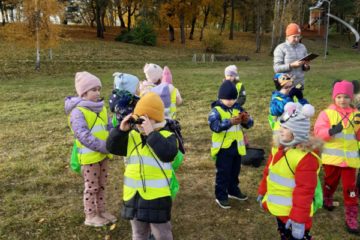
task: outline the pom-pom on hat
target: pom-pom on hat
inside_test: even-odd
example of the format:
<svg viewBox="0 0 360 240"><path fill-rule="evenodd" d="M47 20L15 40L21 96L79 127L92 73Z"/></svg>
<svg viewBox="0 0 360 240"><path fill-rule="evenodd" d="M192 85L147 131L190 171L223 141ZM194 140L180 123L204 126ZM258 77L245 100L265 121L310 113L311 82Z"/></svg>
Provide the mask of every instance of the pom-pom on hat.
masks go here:
<svg viewBox="0 0 360 240"><path fill-rule="evenodd" d="M116 72L113 74L114 78L114 89L123 90L125 90L129 92L134 95L135 95L137 88L138 88L139 80L136 76L130 74L124 73Z"/></svg>
<svg viewBox="0 0 360 240"><path fill-rule="evenodd" d="M155 120L156 122L160 122L164 121L164 105L161 99L156 93L150 92L142 96L136 105L133 113L137 116L144 116L146 115L151 119Z"/></svg>
<svg viewBox="0 0 360 240"><path fill-rule="evenodd" d="M345 80L341 80L343 81L338 81L334 83L333 89L332 98L335 99L337 95L341 94L345 94L351 98L352 100L354 96L354 87L353 83L350 82Z"/></svg>
<svg viewBox="0 0 360 240"><path fill-rule="evenodd" d="M75 75L75 88L77 93L80 97L84 95L89 90L99 86L99 87L103 87L102 86L100 79L94 75L88 72L84 71L82 72L77 72Z"/></svg>
<svg viewBox="0 0 360 240"><path fill-rule="evenodd" d="M172 74L170 70L166 65L163 70L162 77L162 82L164 83L171 84L173 83L172 78Z"/></svg>
<svg viewBox="0 0 360 240"><path fill-rule="evenodd" d="M147 80L153 83L157 83L158 81L162 79L163 70L159 65L151 63L146 63L144 67L144 72Z"/></svg>
<svg viewBox="0 0 360 240"><path fill-rule="evenodd" d="M285 105L284 109L284 113L280 120L281 126L286 128L290 130L294 135L294 139L290 142L283 142L280 138L280 143L285 146L294 146L300 143L308 141L309 137L310 129L311 126L310 121L310 117L314 116L315 111L314 107L309 104L302 105L298 103L289 102Z"/></svg>
<svg viewBox="0 0 360 240"><path fill-rule="evenodd" d="M226 67L224 71L224 73L225 77L230 76L232 76L236 78L237 79L239 79L239 76L237 67L234 65L230 65Z"/></svg>
<svg viewBox="0 0 360 240"><path fill-rule="evenodd" d="M218 96L219 99L227 99L225 100L237 99L238 93L236 88L234 84L230 81L223 81L223 82L219 89Z"/></svg>
<svg viewBox="0 0 360 240"><path fill-rule="evenodd" d="M294 23L291 23L287 26L286 31L286 36L296 35L300 35L301 34L301 30L298 24Z"/></svg>

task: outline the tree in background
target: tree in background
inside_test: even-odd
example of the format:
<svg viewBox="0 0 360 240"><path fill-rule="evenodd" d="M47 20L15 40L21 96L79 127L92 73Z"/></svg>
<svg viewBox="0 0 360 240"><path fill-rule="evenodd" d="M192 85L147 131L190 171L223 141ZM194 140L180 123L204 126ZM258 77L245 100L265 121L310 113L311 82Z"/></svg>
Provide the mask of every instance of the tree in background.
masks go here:
<svg viewBox="0 0 360 240"><path fill-rule="evenodd" d="M10 41L16 42L18 44L23 47L27 46L31 47L36 46L36 60L35 69L40 70L40 48L45 49L51 49L58 44L59 37L58 37L61 31L61 27L52 23L50 20L50 16L59 16L62 12L64 8L57 0L24 0L21 2L22 10L22 21L6 25L1 31L2 37Z"/></svg>

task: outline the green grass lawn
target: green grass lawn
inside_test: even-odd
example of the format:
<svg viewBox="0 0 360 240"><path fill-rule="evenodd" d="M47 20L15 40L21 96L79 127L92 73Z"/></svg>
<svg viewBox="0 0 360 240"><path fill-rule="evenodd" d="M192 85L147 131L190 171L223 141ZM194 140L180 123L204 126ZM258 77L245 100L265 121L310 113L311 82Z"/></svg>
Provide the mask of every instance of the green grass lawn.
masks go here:
<svg viewBox="0 0 360 240"><path fill-rule="evenodd" d="M251 145L265 148L268 153L271 142L271 132L267 120L269 99L274 88L272 82L272 59L265 50L256 56L251 49L235 52L249 55L252 60L245 62L191 63L192 53L201 53L198 48L185 49L176 45L161 44L157 47L143 47L107 41L99 41L82 39L64 42L59 49L54 49L54 60L49 62L44 55L40 72L34 72L33 52L12 44L1 42L0 95L0 140L0 239L131 239L131 229L128 221L120 220L112 227L94 228L83 226L84 217L82 206L83 180L69 169L68 164L73 139L63 109L65 96L74 94L74 75L76 71L89 71L101 78L103 85L102 95L107 99L111 91L113 79L111 74L116 71L128 72L144 78L142 68L146 61L169 66L173 73L174 83L184 97L184 103L178 110L187 149L186 160L178 173L181 189L173 206L172 216L173 232L176 239L277 239L275 218L261 210L256 202L257 188L263 168L243 167L240 177L240 186L250 199L242 203L231 201L232 208L228 210L219 209L214 200L214 182L215 168L210 156L211 133L207 123L207 115L210 110L210 103L217 97L217 90L223 77L223 69L230 64L236 64L247 93L246 109L254 117L255 126L247 132ZM359 79L360 65L360 53L350 49L347 41L340 37L331 39L340 47L335 48L330 44L328 60L324 61L321 57L313 62L311 71L307 73L305 95L316 108L316 115L331 102L331 84L334 79ZM312 233L318 239L356 239L345 231L341 189L335 195L341 206L331 213L321 210L315 215ZM118 215L121 206L123 163L119 156L110 163L110 174L107 191L108 210ZM320 41L306 40L304 42L312 52L321 53L323 49ZM240 49L245 44L239 39L234 44L234 49Z"/></svg>

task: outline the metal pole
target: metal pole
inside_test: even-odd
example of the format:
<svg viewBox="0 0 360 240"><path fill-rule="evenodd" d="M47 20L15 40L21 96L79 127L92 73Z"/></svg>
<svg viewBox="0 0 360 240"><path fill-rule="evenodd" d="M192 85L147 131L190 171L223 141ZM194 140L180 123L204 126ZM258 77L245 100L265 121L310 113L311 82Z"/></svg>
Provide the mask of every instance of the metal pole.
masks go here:
<svg viewBox="0 0 360 240"><path fill-rule="evenodd" d="M330 5L331 1L323 0L326 1L328 4L327 22L326 35L325 42L325 46L324 59L328 58L327 57L328 46L328 42L329 26L329 19L330 9Z"/></svg>

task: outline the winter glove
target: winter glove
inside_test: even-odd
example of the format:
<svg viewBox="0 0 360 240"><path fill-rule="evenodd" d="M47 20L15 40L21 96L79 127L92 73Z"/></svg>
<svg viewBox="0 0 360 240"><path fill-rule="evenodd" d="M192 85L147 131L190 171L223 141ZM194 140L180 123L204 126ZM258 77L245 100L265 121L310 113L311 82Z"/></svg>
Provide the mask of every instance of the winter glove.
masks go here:
<svg viewBox="0 0 360 240"><path fill-rule="evenodd" d="M301 85L300 87L296 86L297 87L292 88L289 93L289 95L292 99L294 96L299 100L305 98L303 97L303 93L301 89Z"/></svg>
<svg viewBox="0 0 360 240"><path fill-rule="evenodd" d="M329 135L332 136L336 134L341 132L343 129L342 123L341 120L338 124L334 125L333 124L331 129L329 129Z"/></svg>
<svg viewBox="0 0 360 240"><path fill-rule="evenodd" d="M241 119L239 114L238 116L237 116L230 118L231 125L237 125L241 123Z"/></svg>
<svg viewBox="0 0 360 240"><path fill-rule="evenodd" d="M262 201L264 196L262 195L258 195L256 200L259 204L261 208L263 208Z"/></svg>
<svg viewBox="0 0 360 240"><path fill-rule="evenodd" d="M250 116L247 112L242 112L239 114L240 120L241 118L241 123L244 124L248 123Z"/></svg>
<svg viewBox="0 0 360 240"><path fill-rule="evenodd" d="M305 224L301 223L298 223L290 219L287 220L285 227L287 229L289 229L291 225L292 236L296 239L303 239L305 231Z"/></svg>

